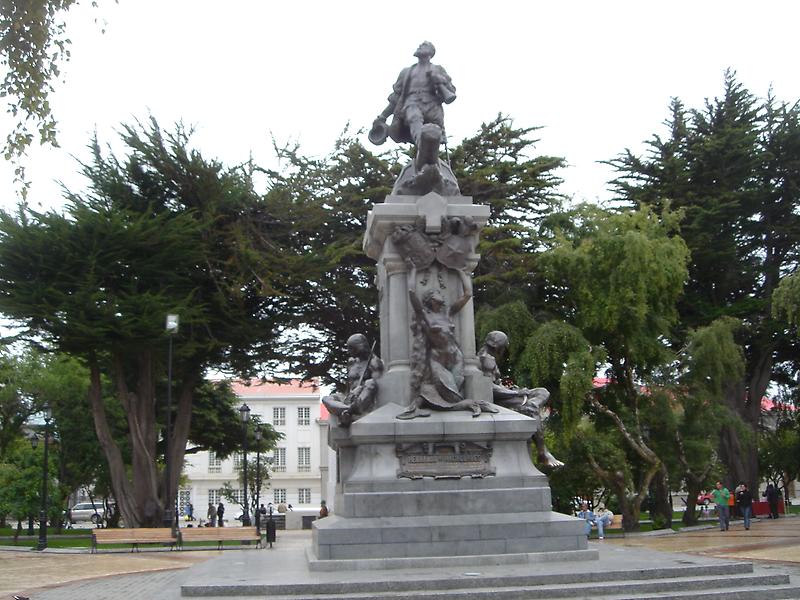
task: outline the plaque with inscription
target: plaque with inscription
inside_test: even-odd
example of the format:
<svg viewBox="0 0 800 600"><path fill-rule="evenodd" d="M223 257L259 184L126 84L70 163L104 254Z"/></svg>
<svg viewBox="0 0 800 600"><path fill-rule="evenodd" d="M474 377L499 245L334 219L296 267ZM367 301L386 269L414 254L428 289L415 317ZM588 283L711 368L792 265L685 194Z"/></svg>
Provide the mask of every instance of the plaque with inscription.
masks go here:
<svg viewBox="0 0 800 600"><path fill-rule="evenodd" d="M471 442L422 442L410 444L397 444L396 453L399 459L398 478L406 478L417 479L425 477L438 478L453 478L470 477L477 478L495 475L495 469L491 464L492 448L491 443L482 444Z"/></svg>

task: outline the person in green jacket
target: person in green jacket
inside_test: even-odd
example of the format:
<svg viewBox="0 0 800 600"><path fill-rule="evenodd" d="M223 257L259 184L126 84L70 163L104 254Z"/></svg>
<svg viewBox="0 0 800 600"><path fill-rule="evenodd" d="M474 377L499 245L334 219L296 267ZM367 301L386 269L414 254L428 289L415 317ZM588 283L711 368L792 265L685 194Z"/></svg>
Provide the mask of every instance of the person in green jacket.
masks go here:
<svg viewBox="0 0 800 600"><path fill-rule="evenodd" d="M712 497L716 505L719 517L720 531L727 531L729 528L729 505L730 493L728 489L723 486L719 480L716 484L716 489L712 491Z"/></svg>

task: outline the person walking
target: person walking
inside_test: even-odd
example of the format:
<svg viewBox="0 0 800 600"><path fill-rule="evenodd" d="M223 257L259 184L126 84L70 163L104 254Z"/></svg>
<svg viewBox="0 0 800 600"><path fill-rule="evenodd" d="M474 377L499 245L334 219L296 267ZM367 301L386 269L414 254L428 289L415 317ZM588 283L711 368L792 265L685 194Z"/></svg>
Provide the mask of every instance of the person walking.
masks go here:
<svg viewBox="0 0 800 600"><path fill-rule="evenodd" d="M188 501L184 509L185 511L186 520L189 521L193 521L194 519L193 513L194 509L192 503Z"/></svg>
<svg viewBox="0 0 800 600"><path fill-rule="evenodd" d="M216 520L217 514L216 508L213 503L214 502L209 502L208 511L207 509L208 526L213 528L216 524Z"/></svg>
<svg viewBox="0 0 800 600"><path fill-rule="evenodd" d="M716 505L719 517L720 531L727 531L729 528L729 500L731 495L728 489L723 486L719 480L716 484L716 489L712 491L712 497Z"/></svg>
<svg viewBox="0 0 800 600"><path fill-rule="evenodd" d="M744 524L746 530L750 529L752 510L752 495L747 486L743 481L739 486L737 496L737 502Z"/></svg>
<svg viewBox="0 0 800 600"><path fill-rule="evenodd" d="M224 504L220 501L216 509L218 524L219 528L224 526L224 515L225 509Z"/></svg>
<svg viewBox="0 0 800 600"><path fill-rule="evenodd" d="M774 519L779 518L778 511L779 491L774 485L770 483L762 494L766 499L769 505L770 514L769 518Z"/></svg>

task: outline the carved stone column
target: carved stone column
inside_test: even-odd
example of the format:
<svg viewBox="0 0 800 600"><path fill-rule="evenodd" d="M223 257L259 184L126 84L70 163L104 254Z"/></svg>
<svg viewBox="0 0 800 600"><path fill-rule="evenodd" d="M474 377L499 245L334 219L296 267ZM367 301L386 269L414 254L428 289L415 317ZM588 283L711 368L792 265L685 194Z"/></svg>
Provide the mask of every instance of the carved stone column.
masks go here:
<svg viewBox="0 0 800 600"><path fill-rule="evenodd" d="M443 217L468 217L477 227L472 236L472 247L476 247L480 230L487 222L490 212L488 206L472 204L472 198L463 196L445 197L433 192L424 196L388 196L383 204L375 205L369 215L363 245L365 253L377 262L377 285L379 293L381 356L386 366L386 372L379 382L378 407L391 402L404 408L410 402L410 351L412 344L411 322L412 308L408 299L407 269L390 236L398 226L415 224L419 218L424 219L426 234L440 234ZM465 394L467 398L491 401L491 381L480 372L476 355L475 332L473 304L471 300L458 314L456 321L456 336L465 360ZM450 269L436 263L428 270L418 273L418 289L420 294L436 285L450 306L462 293L459 277ZM467 271L471 272L478 263L479 255L473 252L467 258Z"/></svg>

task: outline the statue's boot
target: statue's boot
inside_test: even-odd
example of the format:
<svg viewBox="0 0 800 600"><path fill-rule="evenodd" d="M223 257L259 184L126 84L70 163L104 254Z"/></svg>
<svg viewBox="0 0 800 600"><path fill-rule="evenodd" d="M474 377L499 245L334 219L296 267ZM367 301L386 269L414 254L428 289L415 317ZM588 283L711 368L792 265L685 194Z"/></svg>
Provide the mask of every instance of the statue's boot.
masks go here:
<svg viewBox="0 0 800 600"><path fill-rule="evenodd" d="M417 173L421 173L425 165L435 165L438 169L439 153L439 149L442 139L442 128L435 124L428 123L423 125L419 136L417 140L417 153L415 161L415 166Z"/></svg>

